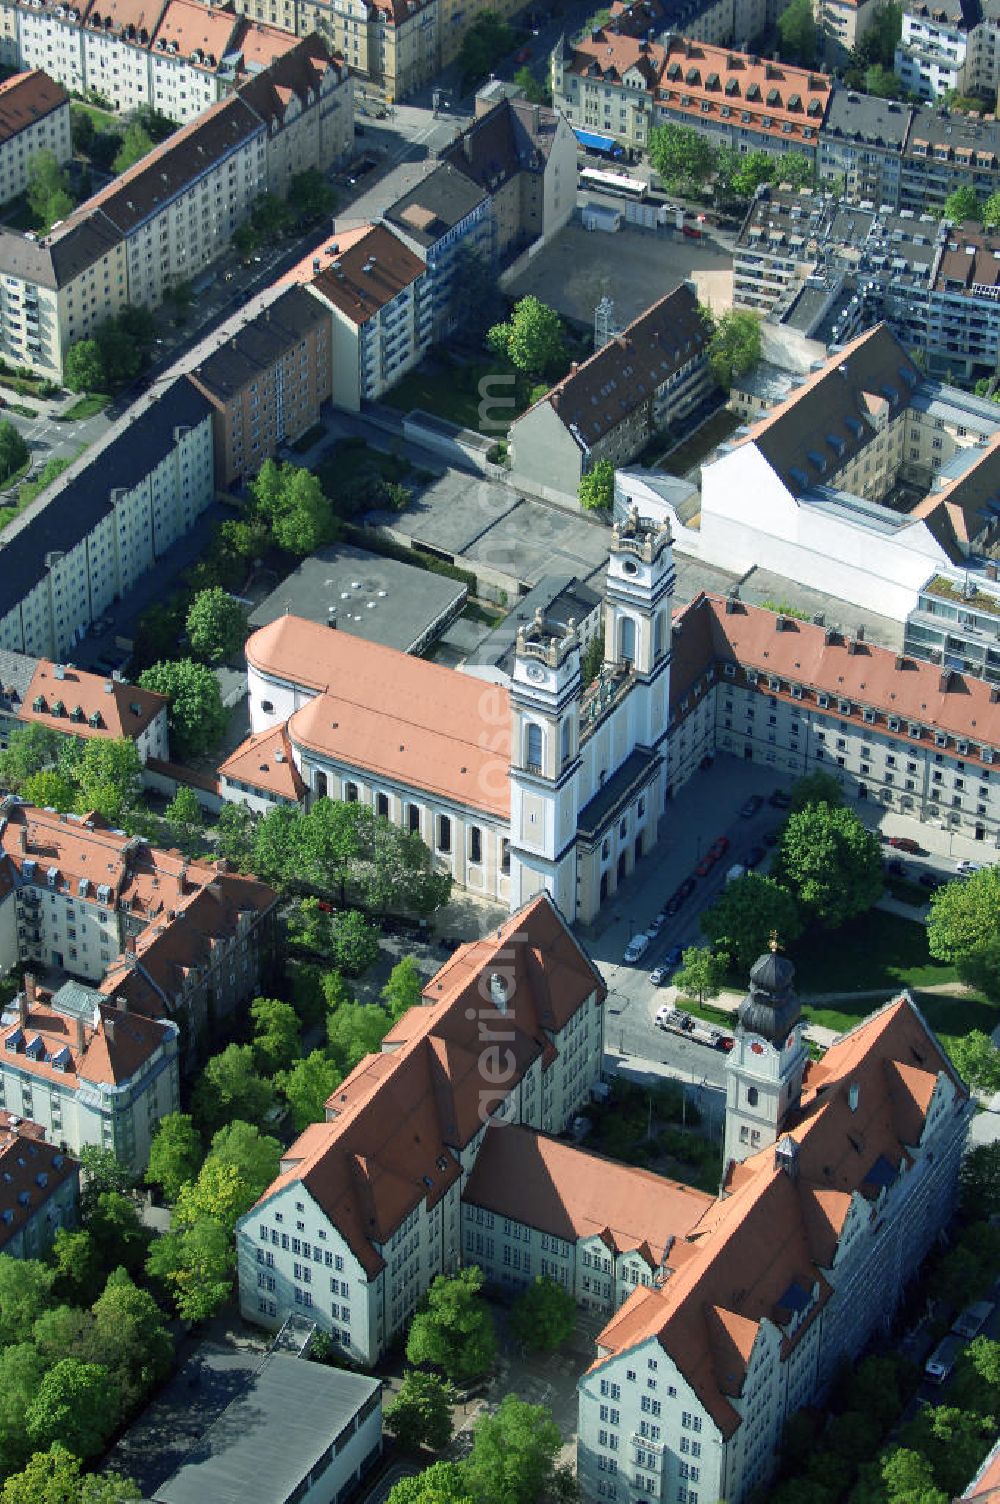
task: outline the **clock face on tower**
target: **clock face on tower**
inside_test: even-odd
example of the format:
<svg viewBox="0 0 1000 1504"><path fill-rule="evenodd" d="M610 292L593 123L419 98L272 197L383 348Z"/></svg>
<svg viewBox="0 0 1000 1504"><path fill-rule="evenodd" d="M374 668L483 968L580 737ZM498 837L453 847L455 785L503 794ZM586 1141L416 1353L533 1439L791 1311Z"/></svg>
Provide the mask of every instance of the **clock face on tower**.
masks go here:
<svg viewBox="0 0 1000 1504"><path fill-rule="evenodd" d="M544 677L544 672L542 668L535 664L529 664L526 669L527 678L535 682L541 681Z"/></svg>

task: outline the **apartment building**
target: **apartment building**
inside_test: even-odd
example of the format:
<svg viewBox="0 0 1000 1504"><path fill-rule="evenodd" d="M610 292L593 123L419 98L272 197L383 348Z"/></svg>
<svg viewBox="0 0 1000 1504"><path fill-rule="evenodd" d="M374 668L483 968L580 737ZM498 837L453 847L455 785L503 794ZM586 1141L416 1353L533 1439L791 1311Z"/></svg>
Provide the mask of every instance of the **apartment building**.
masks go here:
<svg viewBox="0 0 1000 1504"><path fill-rule="evenodd" d="M878 0L814 0L814 13L821 39L822 55L827 67L843 68L848 62L851 53L863 39L877 17L879 10Z"/></svg>
<svg viewBox="0 0 1000 1504"><path fill-rule="evenodd" d="M50 994L39 989L33 975L25 974L23 990L0 1015L0 1106L34 1120L51 1143L74 1155L87 1146L109 1149L136 1175L142 1175L148 1163L150 1144L161 1117L179 1110L178 1024L168 1019L154 1021L109 1002L101 993L76 981L67 981Z"/></svg>
<svg viewBox="0 0 1000 1504"><path fill-rule="evenodd" d="M597 1359L580 1379L577 1466L581 1492L587 1499L680 1501L697 1504L724 1498L738 1504L759 1496L774 1474L784 1425L799 1408L820 1403L840 1365L856 1358L876 1331L886 1331L911 1279L952 1213L971 1106L968 1093L908 993L899 997L834 1043L820 1064L807 1063L791 961L770 953L755 963L727 1069L727 1169L721 1197L671 1252L669 1276L657 1286L638 1288L597 1338Z"/></svg>
<svg viewBox="0 0 1000 1504"><path fill-rule="evenodd" d="M1000 687L1000 590L997 586L998 565L987 559L977 571L942 570L934 574L920 590L916 604L905 622L904 651L951 670L983 680L991 686Z"/></svg>
<svg viewBox="0 0 1000 1504"><path fill-rule="evenodd" d="M188 863L179 853L162 851L107 827L97 815L77 816L33 808L9 795L0 808L0 870L4 883L0 906L0 974L20 965L48 967L91 985L112 1005L154 1021L170 1019L181 1026L182 1066L191 1069L215 1026L261 992L273 965L275 894L262 883L229 872L224 864Z"/></svg>
<svg viewBox="0 0 1000 1504"><path fill-rule="evenodd" d="M704 754L722 750L773 767L783 776L797 777L820 769L841 780L848 795L994 847L1000 836L1000 689L947 666L890 651L826 627L791 620L739 601L701 596L681 613L674 634L675 670L670 735L672 788L676 792Z"/></svg>
<svg viewBox="0 0 1000 1504"><path fill-rule="evenodd" d="M0 83L0 205L22 194L28 185L32 163L39 152L51 152L59 164L67 162L72 155L69 97L61 86L38 70L15 75Z"/></svg>
<svg viewBox="0 0 1000 1504"><path fill-rule="evenodd" d="M635 458L657 434L684 422L716 387L706 357L711 330L703 316L691 283L680 283L582 364L573 364L569 373L510 426L508 437L512 482L543 495L575 497L582 477L600 460L610 460L617 468Z"/></svg>
<svg viewBox="0 0 1000 1504"><path fill-rule="evenodd" d="M745 152L760 150L776 155L795 151L815 163L821 129L833 90L829 77L679 36L669 36L664 46L622 35L605 26L574 46L559 44L551 56L551 83L554 103L572 125L598 131L633 149L644 150L650 127L670 122L695 128L716 144Z"/></svg>
<svg viewBox="0 0 1000 1504"><path fill-rule="evenodd" d="M0 647L65 663L88 628L142 578L169 546L193 527L213 498L213 406L184 377L177 378L162 393L136 405L0 534Z"/></svg>
<svg viewBox="0 0 1000 1504"><path fill-rule="evenodd" d="M327 1103L327 1122L310 1126L285 1152L279 1176L236 1228L241 1309L246 1319L274 1328L295 1311L305 1313L354 1362L372 1365L405 1326L435 1276L454 1272L462 1264L462 1195L487 1137L514 1123L552 1134L563 1129L588 1098L602 1067L604 986L602 979L547 896L539 896L490 937L462 947L428 984L421 1005L411 1008L384 1039L381 1053L365 1057Z"/></svg>
<svg viewBox="0 0 1000 1504"><path fill-rule="evenodd" d="M912 114L911 106L837 88L832 93L820 134L817 168L819 178L832 183L835 196L842 187L844 196L854 201L868 201L874 206L898 207L902 152Z"/></svg>
<svg viewBox="0 0 1000 1504"><path fill-rule="evenodd" d="M997 301L1000 284L1000 234L983 231L976 225L949 226L927 300L925 345L930 373L970 382L980 375L994 375L1000 359L1000 306Z"/></svg>
<svg viewBox="0 0 1000 1504"><path fill-rule="evenodd" d="M467 675L395 649L286 614L254 633L246 643L251 737L282 727L307 799L326 796L370 804L377 813L420 835L458 886L517 908L541 891L547 891L570 920L589 921L655 843L664 793L670 607L674 578L669 531L634 514L613 527L604 616L605 659L596 679L584 689L580 678L580 637L574 624L548 619L540 608L517 632L510 686L481 680L475 665ZM253 788L249 800L290 797L284 743L272 742L255 773L252 738L223 766L224 796L245 799L229 775Z"/></svg>
<svg viewBox="0 0 1000 1504"><path fill-rule="evenodd" d="M332 164L344 161L354 153L353 83L343 61L332 55L319 37L312 33L257 70L249 47L245 43L243 57L255 71L251 77L239 85L237 95L267 126L266 166L268 191L279 196L286 193L294 176L308 170L326 171Z"/></svg>
<svg viewBox="0 0 1000 1504"><path fill-rule="evenodd" d="M167 699L162 695L130 685L119 677L109 678L77 669L73 664L56 663L0 648L0 745L6 745L11 726L37 724L83 740L129 739L133 741L143 764L151 757L168 759Z"/></svg>
<svg viewBox="0 0 1000 1504"><path fill-rule="evenodd" d="M534 242L550 240L575 212L577 193L577 140L561 111L508 98L493 106L477 98L476 117L439 156L442 162L457 169L490 196L491 262L500 267Z"/></svg>
<svg viewBox="0 0 1000 1504"><path fill-rule="evenodd" d="M961 186L972 186L983 201L1000 187L1000 122L994 119L952 111L937 111L922 105L912 113L901 162L899 206L921 212L942 207L948 195Z"/></svg>
<svg viewBox="0 0 1000 1504"><path fill-rule="evenodd" d="M447 337L461 320L461 302L467 291L463 285L463 257L473 256L488 267L492 261L493 240L489 193L451 164L444 163L433 167L418 184L392 203L383 214L384 223L426 263L433 301L433 332L435 343Z"/></svg>
<svg viewBox="0 0 1000 1504"><path fill-rule="evenodd" d="M41 1127L0 1109L0 1254L8 1257L36 1259L43 1257L51 1245L59 1227L72 1227L76 1224L79 1195L79 1164L56 1146L46 1143Z"/></svg>
<svg viewBox="0 0 1000 1504"><path fill-rule="evenodd" d="M388 226L365 224L346 231L337 231L330 243L305 259L286 276L286 283L302 285L325 309L330 322L330 390L336 406L359 412L362 400L377 400L423 357L433 341L433 288L425 264Z"/></svg>
<svg viewBox="0 0 1000 1504"><path fill-rule="evenodd" d="M901 35L895 51L894 68L909 93L932 101L952 92L966 92L967 61L971 40L970 17L979 12L979 4L962 6L957 0L934 0L934 4L909 2L903 9Z"/></svg>
<svg viewBox="0 0 1000 1504"><path fill-rule="evenodd" d="M480 1265L489 1283L514 1294L539 1275L560 1283L584 1310L612 1315L637 1288L657 1285L668 1277L670 1252L675 1242L688 1236L714 1204L714 1197L660 1175L606 1160L524 1126L489 1127L462 1195L463 1261Z"/></svg>
<svg viewBox="0 0 1000 1504"><path fill-rule="evenodd" d="M265 459L272 457L283 443L293 441L318 422L321 406L332 396L331 319L320 300L312 297L301 287L270 289L227 325L222 326L197 348L187 377L212 406L216 486L223 490L256 473Z"/></svg>

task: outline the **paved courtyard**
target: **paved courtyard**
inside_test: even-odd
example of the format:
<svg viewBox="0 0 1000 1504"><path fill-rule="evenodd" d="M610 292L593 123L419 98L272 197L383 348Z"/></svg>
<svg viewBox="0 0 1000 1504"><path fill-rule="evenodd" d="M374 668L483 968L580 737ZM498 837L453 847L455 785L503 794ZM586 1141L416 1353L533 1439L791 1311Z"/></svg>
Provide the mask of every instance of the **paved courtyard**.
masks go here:
<svg viewBox="0 0 1000 1504"><path fill-rule="evenodd" d="M664 229L654 232L630 226L613 235L586 231L576 222L568 224L507 289L513 298L533 294L565 316L588 325L592 324L595 307L605 293L613 297L617 322L623 327L682 280L694 279L700 300L718 314L731 307L733 278L731 253L712 239L691 240Z"/></svg>

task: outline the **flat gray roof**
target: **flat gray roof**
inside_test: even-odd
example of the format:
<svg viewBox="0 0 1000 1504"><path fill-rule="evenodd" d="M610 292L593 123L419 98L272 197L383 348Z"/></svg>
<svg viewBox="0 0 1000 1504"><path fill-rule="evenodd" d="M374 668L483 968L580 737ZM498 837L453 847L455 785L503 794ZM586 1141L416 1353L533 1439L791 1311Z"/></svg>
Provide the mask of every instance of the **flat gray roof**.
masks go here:
<svg viewBox="0 0 1000 1504"><path fill-rule="evenodd" d="M305 559L292 574L251 612L250 627L258 629L290 611L313 622L336 620L337 629L407 652L420 651L435 639L464 604L466 586L443 575L347 545L332 545Z"/></svg>
<svg viewBox="0 0 1000 1504"><path fill-rule="evenodd" d="M358 1410L382 1387L377 1380L282 1354L272 1354L192 1449L183 1463L155 1492L155 1504L283 1504Z"/></svg>

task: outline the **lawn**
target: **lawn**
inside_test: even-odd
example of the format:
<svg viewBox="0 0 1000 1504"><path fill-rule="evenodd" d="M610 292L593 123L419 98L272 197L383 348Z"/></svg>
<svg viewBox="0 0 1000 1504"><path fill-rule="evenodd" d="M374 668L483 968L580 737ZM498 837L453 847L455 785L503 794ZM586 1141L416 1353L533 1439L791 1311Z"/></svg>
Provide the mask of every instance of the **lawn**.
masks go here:
<svg viewBox="0 0 1000 1504"><path fill-rule="evenodd" d="M87 419L94 416L103 411L110 401L110 395L97 393L89 393L81 397L60 415L61 421L80 420Z"/></svg>
<svg viewBox="0 0 1000 1504"><path fill-rule="evenodd" d="M917 989L957 980L955 966L933 960L928 951L926 929L922 924L874 908L839 931L812 930L797 941L790 952L796 966L796 986L801 995L908 987Z"/></svg>
<svg viewBox="0 0 1000 1504"><path fill-rule="evenodd" d="M407 413L420 409L465 428L479 432L480 416L480 398L478 392L478 374L485 373L488 367L484 365L481 369L476 367L477 379L471 390L464 390L457 384L455 370L416 370L403 377L383 399L388 405Z"/></svg>
<svg viewBox="0 0 1000 1504"><path fill-rule="evenodd" d="M103 132L123 129L122 117L115 113L106 111L92 105L73 99L71 107L71 114L78 111L90 117L96 131Z"/></svg>
<svg viewBox="0 0 1000 1504"><path fill-rule="evenodd" d="M329 450L314 472L319 479L325 495L335 497L338 493L355 485L363 478L376 474L388 483L403 481L411 471L407 460L391 453L348 441L342 441Z"/></svg>
<svg viewBox="0 0 1000 1504"><path fill-rule="evenodd" d="M29 503L20 499L18 494L18 499L4 503L0 503L0 531L7 527ZM24 477L30 470L30 460L5 481L5 486L9 487L14 485Z"/></svg>

